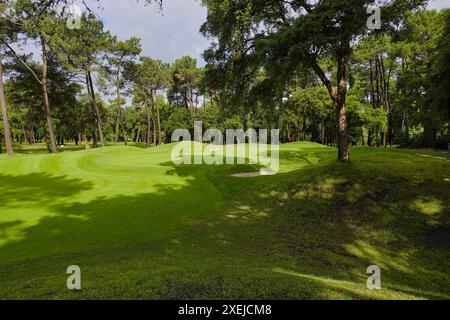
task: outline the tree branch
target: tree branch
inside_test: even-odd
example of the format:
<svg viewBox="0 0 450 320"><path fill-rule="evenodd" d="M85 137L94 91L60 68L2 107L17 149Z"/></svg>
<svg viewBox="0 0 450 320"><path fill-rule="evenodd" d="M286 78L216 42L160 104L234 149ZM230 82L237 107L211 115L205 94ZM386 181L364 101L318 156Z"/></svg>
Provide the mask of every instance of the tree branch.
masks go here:
<svg viewBox="0 0 450 320"><path fill-rule="evenodd" d="M336 102L336 93L332 85L332 82L326 77L325 73L317 62L315 58L313 58L310 62L310 64L312 68L316 74L320 79L325 87L326 87L333 102Z"/></svg>
<svg viewBox="0 0 450 320"><path fill-rule="evenodd" d="M42 81L36 74L28 65L16 52L2 37L0 37L0 41L5 45L7 46L7 47L14 55L19 61L34 77L41 86L43 83Z"/></svg>

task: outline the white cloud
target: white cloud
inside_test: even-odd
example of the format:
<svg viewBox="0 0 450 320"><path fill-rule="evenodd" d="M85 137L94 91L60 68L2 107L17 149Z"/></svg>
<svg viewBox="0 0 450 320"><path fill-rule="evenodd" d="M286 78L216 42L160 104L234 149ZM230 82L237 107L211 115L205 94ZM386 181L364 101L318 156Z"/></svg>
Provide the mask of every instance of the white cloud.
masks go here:
<svg viewBox="0 0 450 320"><path fill-rule="evenodd" d="M201 25L206 19L206 8L201 6L200 0L164 0L162 12L157 5L144 6L144 0L116 0L103 2L104 10L100 11L100 16L104 19L106 28L110 30L112 34L116 35L122 40L133 36L141 38L143 46L143 54L166 61L171 62L184 55L189 55L198 59L200 65L205 65L201 56L203 52L209 45L209 41L202 36L199 31ZM450 0L431 0L428 8L437 9L450 7Z"/></svg>
<svg viewBox="0 0 450 320"><path fill-rule="evenodd" d="M431 9L435 9L450 8L450 0L430 0L429 3L428 7Z"/></svg>
<svg viewBox="0 0 450 320"><path fill-rule="evenodd" d="M189 55L198 59L199 65L203 66L202 52L209 46L209 41L202 36L199 31L200 27L206 19L206 8L201 6L200 0L163 0L163 10L161 11L157 5L144 6L144 0L104 0L100 1L102 9L97 9L98 2L94 0L86 0L90 7L94 9L104 21L106 29L110 30L112 34L117 36L121 41L131 37L138 37L142 39L143 50L142 54L168 62L172 62L184 55ZM435 9L450 8L450 0L430 0L428 8ZM32 46L27 46L25 52L34 52L34 58L39 60L39 51ZM81 7L82 0L78 0Z"/></svg>
<svg viewBox="0 0 450 320"><path fill-rule="evenodd" d="M169 0L163 1L163 10L161 11L157 5L144 6L143 1L137 2L134 0L117 0L113 3L109 2L104 2L104 9L99 11L99 14L104 21L106 29L110 30L113 35L117 35L119 39L123 40L134 36L142 39L143 50L143 54L169 62L173 62L176 59L184 55L189 55L198 59L200 65L204 64L201 54L208 47L209 43L199 32L200 26L206 19L206 9L200 5L200 1L194 0Z"/></svg>

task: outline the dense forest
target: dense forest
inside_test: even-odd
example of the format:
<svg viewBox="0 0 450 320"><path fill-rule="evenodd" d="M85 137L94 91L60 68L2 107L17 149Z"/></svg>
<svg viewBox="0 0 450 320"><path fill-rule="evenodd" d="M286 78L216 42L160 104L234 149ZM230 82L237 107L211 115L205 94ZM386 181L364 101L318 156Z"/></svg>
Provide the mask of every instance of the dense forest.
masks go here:
<svg viewBox="0 0 450 320"><path fill-rule="evenodd" d="M450 141L450 10L433 11L424 9L425 1L386 1L382 9L382 29L369 31L366 26L367 9L374 1L321 1L313 5L306 1L202 1L208 10L208 17L200 31L213 42L204 55L206 66L201 68L195 58L184 56L173 62L166 62L141 55L141 41L137 38L120 40L105 29L101 20L92 8L86 7L79 28L67 28L69 1L47 1L17 0L0 2L0 99L2 110L2 151L13 155L15 145L45 142L52 153L68 142L95 148L120 143L140 142L149 147L169 143L173 129L191 129L195 120L203 122L205 128L281 129L282 142L309 141L339 147L339 160L349 160L349 144L376 147L445 148ZM35 54L22 54L24 46Z"/></svg>

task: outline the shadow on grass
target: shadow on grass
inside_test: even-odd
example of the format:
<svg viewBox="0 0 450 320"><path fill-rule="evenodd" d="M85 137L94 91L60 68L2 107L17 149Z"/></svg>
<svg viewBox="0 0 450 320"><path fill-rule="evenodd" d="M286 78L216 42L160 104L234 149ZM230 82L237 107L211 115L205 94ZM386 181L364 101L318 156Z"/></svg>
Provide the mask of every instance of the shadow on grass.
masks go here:
<svg viewBox="0 0 450 320"><path fill-rule="evenodd" d="M54 201L73 196L81 192L92 189L93 183L80 180L80 179L69 178L66 176L54 176L49 174L37 173L22 175L18 176L14 175L6 175L0 174L0 206L14 206L18 203L31 203L37 205L51 205Z"/></svg>
<svg viewBox="0 0 450 320"><path fill-rule="evenodd" d="M450 242L450 209L447 203L449 198L448 185L442 180L428 180L425 175L420 183L410 181L407 176L396 176L395 167L389 174L366 170L357 165L333 164L322 168L308 172L297 181L293 181L278 191L276 206L272 212L270 220L276 229L280 244L292 258L294 264L310 270L322 270L326 274L340 280L348 280L358 283L364 283L364 271L369 265L378 264L383 272L383 287L408 294L414 293L427 298L449 298Z"/></svg>

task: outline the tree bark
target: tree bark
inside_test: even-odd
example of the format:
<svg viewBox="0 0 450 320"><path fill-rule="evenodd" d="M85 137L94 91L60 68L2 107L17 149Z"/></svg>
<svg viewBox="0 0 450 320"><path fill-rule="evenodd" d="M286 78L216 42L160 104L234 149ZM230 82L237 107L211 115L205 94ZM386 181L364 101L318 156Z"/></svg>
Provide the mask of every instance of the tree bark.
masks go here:
<svg viewBox="0 0 450 320"><path fill-rule="evenodd" d="M147 125L146 142L146 147L149 148L151 144L151 121L152 123L150 107L148 103L149 102L146 102L147 120Z"/></svg>
<svg viewBox="0 0 450 320"><path fill-rule="evenodd" d="M92 132L93 148L97 148L98 147L97 134L97 129L95 126L92 131Z"/></svg>
<svg viewBox="0 0 450 320"><path fill-rule="evenodd" d="M347 90L347 73L350 54L349 52L344 52L339 56L337 77L338 81L338 85L336 97L336 104L338 111L339 120L338 131L338 135L339 161L346 162L350 160L349 141L347 118L346 98Z"/></svg>
<svg viewBox="0 0 450 320"><path fill-rule="evenodd" d="M50 140L50 145L51 153L56 154L57 152L56 141L52 123L49 103L47 82L48 80L48 60L45 43L42 35L40 36L42 53L43 67L43 77L41 81L42 83L43 96L44 102L43 109L47 124L47 127Z"/></svg>
<svg viewBox="0 0 450 320"><path fill-rule="evenodd" d="M10 127L9 122L8 113L6 104L4 91L3 72L3 67L2 62L0 56L0 103L2 112L3 124L4 137L7 153L9 155L13 155L14 153L13 147L12 144Z"/></svg>
<svg viewBox="0 0 450 320"><path fill-rule="evenodd" d="M92 76L90 71L87 71L88 89L88 95L90 91L91 97L91 103L96 119L98 131L99 136L102 147L105 147L105 142L102 128L102 124L100 112L97 103L95 94L95 90L93 85Z"/></svg>
<svg viewBox="0 0 450 320"><path fill-rule="evenodd" d="M117 96L118 114L118 120L120 123L120 124L124 138L125 147L126 146L128 146L127 136L126 133L123 119L123 115L121 104L120 84L120 76L121 72L120 65L118 67L116 79L116 92Z"/></svg>
<svg viewBox="0 0 450 320"><path fill-rule="evenodd" d="M326 77L325 73L314 58L310 61L311 66L328 91L331 99L336 107L338 115L338 127L337 125L338 132L337 136L338 152L338 160L345 162L350 161L349 139L347 121L346 94L347 96L347 76L348 66L351 50L349 46L340 50L338 57L337 84L337 88L334 88L330 80Z"/></svg>
<svg viewBox="0 0 450 320"><path fill-rule="evenodd" d="M115 134L114 141L117 145L119 137L120 133L119 134L120 129L119 126L120 128L119 122L120 124L120 106L117 107L116 121L114 131L115 131L114 136Z"/></svg>
<svg viewBox="0 0 450 320"><path fill-rule="evenodd" d="M375 107L378 108L379 108L381 104L380 89L380 77L379 60L378 55L376 55L375 60L375 71L376 89L376 98Z"/></svg>
<svg viewBox="0 0 450 320"><path fill-rule="evenodd" d="M124 117L123 113L121 109L119 109L120 115L120 122L124 138L125 147L126 146L128 146L128 138L127 136L125 127L124 122Z"/></svg>
<svg viewBox="0 0 450 320"><path fill-rule="evenodd" d="M371 100L372 106L375 110L375 89L373 73L373 66L372 59L369 59L370 69L370 74L371 92Z"/></svg>
<svg viewBox="0 0 450 320"><path fill-rule="evenodd" d="M141 126L141 119L138 124L138 127L135 138L135 143L139 143L140 142Z"/></svg>
<svg viewBox="0 0 450 320"><path fill-rule="evenodd" d="M84 145L86 150L89 150L90 148L89 142L87 138L87 134L86 129L85 127L82 135L83 146Z"/></svg>
<svg viewBox="0 0 450 320"><path fill-rule="evenodd" d="M152 89L152 101L154 109L156 112L156 120L158 137L157 141L157 145L161 145L162 143L162 132L161 127L160 112L159 107L156 100L157 100L156 93L156 89Z"/></svg>
<svg viewBox="0 0 450 320"><path fill-rule="evenodd" d="M153 128L153 145L156 146L157 144L157 138L156 123L155 118L154 116L152 120Z"/></svg>
<svg viewBox="0 0 450 320"><path fill-rule="evenodd" d="M437 131L430 122L424 125L424 143L426 148L435 148L436 146L436 141Z"/></svg>

